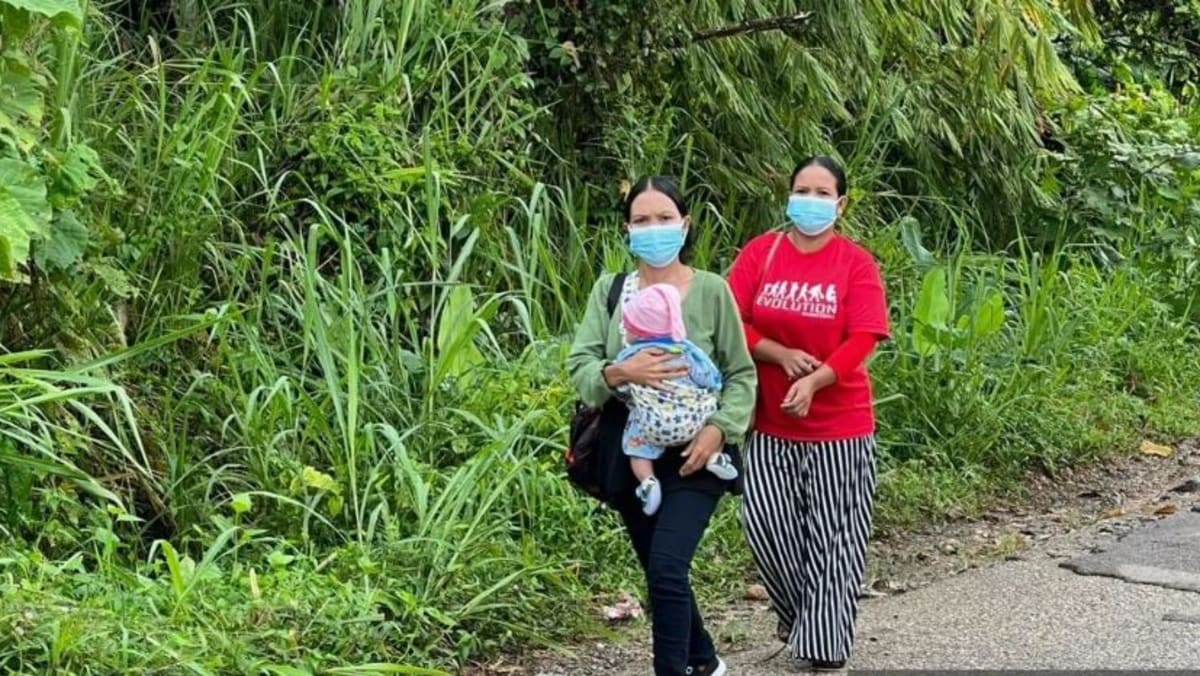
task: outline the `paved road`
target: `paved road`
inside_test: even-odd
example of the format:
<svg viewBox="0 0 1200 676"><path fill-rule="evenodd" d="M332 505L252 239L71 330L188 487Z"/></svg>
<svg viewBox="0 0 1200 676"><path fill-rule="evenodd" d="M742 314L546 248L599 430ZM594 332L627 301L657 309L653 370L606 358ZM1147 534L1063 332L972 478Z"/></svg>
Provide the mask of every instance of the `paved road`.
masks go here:
<svg viewBox="0 0 1200 676"><path fill-rule="evenodd" d="M1126 583L1109 578L1080 576L1047 562L1015 562L959 576L917 592L878 601L868 606L861 626L862 647L853 664L857 668L913 668L936 669L994 668L1017 669L1103 669L1200 668L1200 625L1163 621L1165 612L1200 613L1200 594Z"/></svg>
<svg viewBox="0 0 1200 676"><path fill-rule="evenodd" d="M859 627L859 643L851 668L877 670L924 669L1200 669L1200 593L1167 588L1163 584L1185 588L1200 578L1200 514L1188 513L1139 529L1098 555L1085 555L1066 564L1089 573L1085 576L1066 569L1058 558L1034 555L1027 561L1014 561L958 575L916 591L865 602ZM729 657L731 675L760 676L783 673L786 663L782 658L762 662L777 648L766 645ZM771 620L764 610L753 620L753 631L767 635ZM1130 579L1153 582L1147 585L1109 576L1121 574Z"/></svg>
<svg viewBox="0 0 1200 676"><path fill-rule="evenodd" d="M1172 589L1200 592L1200 512L1190 511L1139 529L1103 551L1079 557L1065 564L1067 568L1081 574L1107 576L1133 582L1157 585Z"/></svg>
<svg viewBox="0 0 1200 676"><path fill-rule="evenodd" d="M1185 511L1158 521L1117 530L1105 521L1045 542L1016 560L959 574L910 592L867 601L863 605L851 671L940 670L1184 670L1200 674L1200 512ZM748 649L725 654L732 676L772 676L789 672L773 638L774 618L764 604L743 610L717 628L720 636ZM545 676L601 673L644 676L648 671L648 647L641 641L619 653L599 652L606 667L583 669L578 665L539 672ZM1127 532L1118 540L1113 532Z"/></svg>
<svg viewBox="0 0 1200 676"><path fill-rule="evenodd" d="M908 592L864 602L851 671L942 670L1173 670L1200 674L1200 475L1200 449L1192 444L1171 466L1149 470L1137 462L1125 463L1127 474L1086 477L1068 492L1084 500L1099 496L1097 489L1083 490L1101 480L1119 482L1118 505L1074 506L1067 497L1041 519L1024 514L1013 524L1032 546L1014 560L943 578ZM732 676L770 676L789 672L774 637L774 618L765 604L741 604L723 611L711 625L722 645L732 646L725 654ZM649 672L648 626L639 625L631 630L629 641L599 642L565 662L553 658L526 672L538 676L643 676ZM942 576L960 550L957 546L933 556L932 576L900 572L896 580L901 586ZM986 519L974 534L985 542L996 536L996 519ZM963 566L980 559L969 549L961 555ZM943 544L963 543L952 530ZM917 543L914 552L921 553L929 543ZM903 560L908 567L920 558Z"/></svg>

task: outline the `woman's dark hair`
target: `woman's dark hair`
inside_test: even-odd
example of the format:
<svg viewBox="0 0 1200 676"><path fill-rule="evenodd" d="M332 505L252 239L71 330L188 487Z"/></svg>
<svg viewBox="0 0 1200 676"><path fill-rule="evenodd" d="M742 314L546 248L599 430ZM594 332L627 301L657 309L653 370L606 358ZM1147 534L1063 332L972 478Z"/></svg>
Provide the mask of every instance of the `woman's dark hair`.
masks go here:
<svg viewBox="0 0 1200 676"><path fill-rule="evenodd" d="M842 166L835 160L828 156L816 155L807 158L798 163L792 173L788 186L790 192L799 173L805 169L814 165L819 166L827 170L835 177L837 194L839 197L847 194L848 187L846 174Z"/></svg>
<svg viewBox="0 0 1200 676"><path fill-rule="evenodd" d="M668 176L655 175L642 177L637 180L627 193L624 203L624 222L629 223L632 216L631 211L634 200L643 193L649 191L655 191L665 195L674 203L682 218L689 217L689 210L682 192L676 180ZM679 256L681 263L689 260L695 237L695 223L688 227L687 237Z"/></svg>
<svg viewBox="0 0 1200 676"><path fill-rule="evenodd" d="M624 216L626 224L630 221L632 205L635 199L643 193L651 190L662 193L672 200L682 217L686 217L690 214L682 193L675 179L667 176L643 176L631 188L626 196L624 204Z"/></svg>

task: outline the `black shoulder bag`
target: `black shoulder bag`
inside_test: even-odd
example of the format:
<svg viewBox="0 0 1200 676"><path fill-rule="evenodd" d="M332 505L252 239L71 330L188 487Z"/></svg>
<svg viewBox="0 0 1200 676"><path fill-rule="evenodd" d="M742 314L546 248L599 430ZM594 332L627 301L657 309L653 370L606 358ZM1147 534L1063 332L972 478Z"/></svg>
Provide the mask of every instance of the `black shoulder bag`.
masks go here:
<svg viewBox="0 0 1200 676"><path fill-rule="evenodd" d="M629 410L618 398L612 397L602 407L593 407L578 401L569 429L569 442L565 458L566 474L570 482L588 495L604 503L613 504L616 498L632 490L633 475L621 451L621 438ZM610 319L618 305L626 276L623 272L614 278L607 297L607 310Z"/></svg>

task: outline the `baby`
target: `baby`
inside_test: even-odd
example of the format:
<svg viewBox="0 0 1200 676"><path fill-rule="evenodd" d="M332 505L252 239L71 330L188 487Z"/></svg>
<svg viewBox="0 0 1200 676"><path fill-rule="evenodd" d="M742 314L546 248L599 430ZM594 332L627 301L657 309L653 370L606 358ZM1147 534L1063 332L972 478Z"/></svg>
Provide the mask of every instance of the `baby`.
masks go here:
<svg viewBox="0 0 1200 676"><path fill-rule="evenodd" d="M622 318L626 336L626 346L616 358L619 363L644 350L655 349L679 355L670 365L688 368L687 374L665 382L659 387L636 384L621 385L618 390L627 400L630 412L623 438L623 449L639 482L636 493L647 516L656 513L662 501L662 490L654 474L653 461L661 456L665 448L685 444L693 440L718 408L718 400L722 387L721 374L709 356L686 338L680 295L675 286L658 283L639 291L624 304ZM707 464L707 470L722 479L731 480L738 476L737 470L726 453L716 453Z"/></svg>

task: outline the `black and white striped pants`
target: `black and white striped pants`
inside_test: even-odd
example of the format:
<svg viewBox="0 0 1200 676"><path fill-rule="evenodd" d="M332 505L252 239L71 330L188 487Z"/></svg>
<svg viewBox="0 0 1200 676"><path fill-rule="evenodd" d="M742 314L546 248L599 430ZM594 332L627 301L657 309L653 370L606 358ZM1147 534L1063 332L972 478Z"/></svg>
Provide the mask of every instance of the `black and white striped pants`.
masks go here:
<svg viewBox="0 0 1200 676"><path fill-rule="evenodd" d="M853 642L858 597L863 579L876 480L875 463L876 438L872 436L829 442L795 442L754 432L749 441L745 458L745 483L742 516L748 541L771 601L780 621L781 638L786 631L789 653L796 658L834 662L848 660Z"/></svg>

